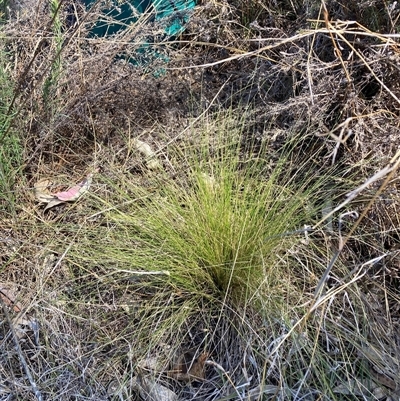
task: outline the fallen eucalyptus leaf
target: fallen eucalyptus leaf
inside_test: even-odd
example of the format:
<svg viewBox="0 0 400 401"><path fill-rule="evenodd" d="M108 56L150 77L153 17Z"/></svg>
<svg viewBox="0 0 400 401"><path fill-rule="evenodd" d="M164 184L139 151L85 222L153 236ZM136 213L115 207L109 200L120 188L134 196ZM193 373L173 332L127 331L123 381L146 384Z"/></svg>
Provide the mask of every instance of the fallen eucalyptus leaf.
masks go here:
<svg viewBox="0 0 400 401"><path fill-rule="evenodd" d="M177 362L170 371L167 372L168 376L176 379L177 380L189 382L192 381L201 381L205 379L205 364L209 355L207 353L203 353L197 356L196 355L196 351L186 351L178 358Z"/></svg>
<svg viewBox="0 0 400 401"><path fill-rule="evenodd" d="M149 169L154 170L161 168L161 164L159 162L156 158L156 154L148 144L138 139L134 139L134 145L139 152L143 154L146 158L146 164Z"/></svg>
<svg viewBox="0 0 400 401"><path fill-rule="evenodd" d="M10 322L13 326L16 335L18 339L20 339L26 336L27 331L33 331L35 334L35 338L39 326L36 320L28 315L24 313L22 313L23 305L17 300L18 286L14 284L0 283L0 306L2 303L3 307L7 307L11 311L17 313L14 319Z"/></svg>
<svg viewBox="0 0 400 401"><path fill-rule="evenodd" d="M152 378L148 378L144 376L139 376L136 380L135 386L139 391L140 396L147 401L177 401L178 397L176 393L164 386L155 382Z"/></svg>
<svg viewBox="0 0 400 401"><path fill-rule="evenodd" d="M66 191L62 191L55 194L50 193L48 189L52 184L50 180L45 179L41 180L34 185L35 196L38 201L42 203L47 203L47 204L44 210L47 210L57 205L67 202L75 201L80 198L83 194L89 190L92 180L93 174L89 174L82 182L72 187Z"/></svg>
<svg viewBox="0 0 400 401"><path fill-rule="evenodd" d="M9 307L12 311L17 312L21 312L22 308L22 305L18 302L16 300L17 285L13 285L4 283L0 283L0 297L3 302L5 306Z"/></svg>
<svg viewBox="0 0 400 401"><path fill-rule="evenodd" d="M80 198L83 194L89 190L92 180L93 174L89 174L85 180L69 189L66 191L56 193L54 196L60 200L65 202L68 201L74 201Z"/></svg>
<svg viewBox="0 0 400 401"><path fill-rule="evenodd" d="M66 202L53 197L54 198L50 201L48 203L44 209L44 211L45 211L55 206Z"/></svg>
<svg viewBox="0 0 400 401"><path fill-rule="evenodd" d="M45 179L38 181L34 186L34 190L35 196L38 201L42 203L48 203L54 200L54 195L51 194L48 190L48 188L52 185L51 181L47 179Z"/></svg>

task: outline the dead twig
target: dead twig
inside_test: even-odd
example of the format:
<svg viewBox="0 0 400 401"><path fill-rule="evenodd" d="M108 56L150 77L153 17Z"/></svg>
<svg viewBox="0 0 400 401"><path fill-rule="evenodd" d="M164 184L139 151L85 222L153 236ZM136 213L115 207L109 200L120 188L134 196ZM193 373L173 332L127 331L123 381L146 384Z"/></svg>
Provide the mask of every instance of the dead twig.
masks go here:
<svg viewBox="0 0 400 401"><path fill-rule="evenodd" d="M42 401L43 399L42 395L32 375L26 360L23 353L16 333L11 319L8 312L7 307L4 302L0 296L0 301L4 314L9 325L10 329L18 356L21 364L29 381L33 391L38 401Z"/></svg>

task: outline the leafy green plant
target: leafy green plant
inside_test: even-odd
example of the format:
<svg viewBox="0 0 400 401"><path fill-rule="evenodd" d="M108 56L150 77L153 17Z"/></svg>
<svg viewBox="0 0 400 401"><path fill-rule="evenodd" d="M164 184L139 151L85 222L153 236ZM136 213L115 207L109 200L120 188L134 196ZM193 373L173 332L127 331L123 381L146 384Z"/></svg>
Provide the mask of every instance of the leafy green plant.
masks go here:
<svg viewBox="0 0 400 401"><path fill-rule="evenodd" d="M14 91L9 72L10 65L7 54L3 49L0 52L0 140L0 201L2 204L2 209L6 210L10 212L14 210L15 195L13 191L17 175L18 176L22 162L22 149L19 137L11 126L13 117L13 113L10 107Z"/></svg>

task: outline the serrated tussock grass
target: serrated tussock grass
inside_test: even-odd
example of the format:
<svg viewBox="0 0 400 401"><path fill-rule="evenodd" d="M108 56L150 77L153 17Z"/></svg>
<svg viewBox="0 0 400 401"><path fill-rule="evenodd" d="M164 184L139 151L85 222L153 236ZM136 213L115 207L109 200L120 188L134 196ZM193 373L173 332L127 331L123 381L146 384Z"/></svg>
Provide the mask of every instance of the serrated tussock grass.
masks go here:
<svg viewBox="0 0 400 401"><path fill-rule="evenodd" d="M256 147L253 143L244 147L239 132L226 131L222 128L213 138L207 133L197 140L197 145L180 145L180 149L171 149L169 157L174 166L174 172L160 171L150 173L144 186L138 177L126 176L123 185L125 193L115 188L114 194L123 198L115 201L115 208L107 202L106 209L111 207L111 211L105 213L114 226L103 239L100 249L95 246L94 250L103 265L135 271L152 272L158 271L167 272L167 278L182 291L195 295L210 297L239 304L256 303L270 301L273 309L283 302L282 286L289 292L288 273L280 261L285 252L301 239L301 235L287 235L316 219L325 181L308 173L305 164L294 167L288 156L290 145L272 168L267 146L263 145Z"/></svg>
<svg viewBox="0 0 400 401"><path fill-rule="evenodd" d="M279 157L269 152L268 143L245 142L241 122L231 125L229 114L213 127L207 126L164 151L163 167L155 171L146 170L144 161L142 174L123 173L110 163L104 167L103 176L98 178L105 193L100 192L92 199L98 211L88 218L97 222L90 230L79 232L80 241L69 250L68 259L75 265L77 277L86 275L96 277L97 284L88 282L76 296L82 304L82 296L93 305L98 303L99 294L114 292L118 306L118 293L134 293L138 300L137 305L125 306L134 319L115 334L119 339L134 332L134 355L137 360L145 360L159 351L161 344L168 344L157 358L166 370L184 343L212 352L216 360L230 367L232 376L240 381L241 349L245 347L254 359L254 374L259 375L259 384L281 383L280 391L285 391L295 399L309 391L322 391L336 399L331 389L345 377L353 374L347 365L337 372L335 366L352 357L346 350L350 343L361 344L365 338L355 334L354 339L347 335L342 327L336 327L335 317L338 313L349 319L359 313L357 287L353 290L343 288L353 312L340 312L340 296L305 319L315 287L332 255L330 250L322 249L324 240L308 239L302 230L318 221L325 199L341 192L339 187L332 189L334 178L325 173L318 176L315 169L310 169L310 160L319 156L317 150L305 160L294 156L293 150L303 146L305 139L300 136L283 146ZM333 345L330 336L337 338L344 351L338 356L331 356L329 350ZM347 270L342 262L337 262L336 271L345 276ZM224 388L220 394L229 394L229 388ZM118 170L118 185L114 179Z"/></svg>

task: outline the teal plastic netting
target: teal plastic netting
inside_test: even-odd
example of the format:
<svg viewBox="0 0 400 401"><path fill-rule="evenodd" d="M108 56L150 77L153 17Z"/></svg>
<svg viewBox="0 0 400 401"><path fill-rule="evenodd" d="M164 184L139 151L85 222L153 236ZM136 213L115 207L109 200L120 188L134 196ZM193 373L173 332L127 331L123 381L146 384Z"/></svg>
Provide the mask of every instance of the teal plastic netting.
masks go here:
<svg viewBox="0 0 400 401"><path fill-rule="evenodd" d="M95 36L106 36L114 34L126 28L131 24L135 22L145 13L149 16L148 22L155 21L165 24L164 31L168 37L177 35L183 31L185 24L189 21L190 12L195 6L195 0L127 0L123 1L119 0L109 0L100 4L106 4L101 9L103 15L91 29L91 34ZM96 0L82 0L89 10L96 2Z"/></svg>
<svg viewBox="0 0 400 401"><path fill-rule="evenodd" d="M126 55L118 55L118 57L123 57L128 59L131 63L148 69L152 69L154 64L158 64L153 73L156 76L162 75L165 71L159 64L163 64L169 61L168 56L165 51L160 51L160 44L183 32L185 25L189 20L192 9L195 7L195 0L110 0L106 1L102 0L91 0L82 0L88 10L95 5L100 7L101 12L97 21L90 29L90 36L103 37L113 35L127 28L144 16L144 24L150 26L156 25L158 29L157 37L151 33L146 35L144 41L135 49L134 54ZM163 33L159 34L160 28Z"/></svg>

